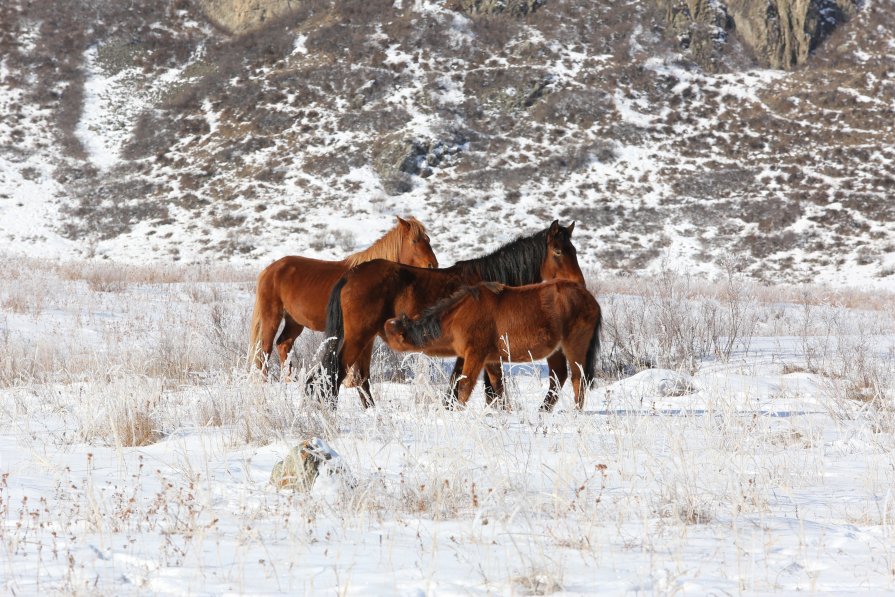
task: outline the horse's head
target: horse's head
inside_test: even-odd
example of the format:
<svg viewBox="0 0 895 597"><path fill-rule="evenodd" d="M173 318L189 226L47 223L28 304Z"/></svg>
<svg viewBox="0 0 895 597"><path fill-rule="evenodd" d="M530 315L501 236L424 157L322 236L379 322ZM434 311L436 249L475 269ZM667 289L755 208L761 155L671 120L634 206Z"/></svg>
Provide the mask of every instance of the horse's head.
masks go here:
<svg viewBox="0 0 895 597"><path fill-rule="evenodd" d="M406 340L405 336L406 326L410 319L404 314L399 317L392 318L386 321L384 326L385 338L388 345L392 348L399 351L409 351L416 348Z"/></svg>
<svg viewBox="0 0 895 597"><path fill-rule="evenodd" d="M438 262L430 245L430 239L423 226L419 221L412 217L405 219L397 216L398 227L402 235L398 258L399 263L416 267L427 268L438 268Z"/></svg>
<svg viewBox="0 0 895 597"><path fill-rule="evenodd" d="M541 267L542 280L562 279L574 281L583 285L585 281L577 259L577 251L571 241L571 237L574 227L574 222L567 227L560 226L558 220L554 220L548 230L547 237L547 251L545 259Z"/></svg>

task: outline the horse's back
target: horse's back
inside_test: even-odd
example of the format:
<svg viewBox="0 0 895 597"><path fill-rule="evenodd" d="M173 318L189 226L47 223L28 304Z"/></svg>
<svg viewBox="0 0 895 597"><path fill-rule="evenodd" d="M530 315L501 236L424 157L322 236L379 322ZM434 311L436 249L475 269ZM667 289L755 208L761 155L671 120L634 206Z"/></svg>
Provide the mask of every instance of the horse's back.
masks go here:
<svg viewBox="0 0 895 597"><path fill-rule="evenodd" d="M342 290L343 301L366 305L371 308L375 305L381 305L382 311L381 317L387 318L404 313L414 317L423 309L431 305L444 296L454 291L460 286L460 282L445 269L436 269L420 268L383 260L373 260L354 267L345 274L346 282Z"/></svg>
<svg viewBox="0 0 895 597"><path fill-rule="evenodd" d="M283 308L297 323L315 330L322 330L325 325L325 306L330 293L336 282L347 271L347 266L342 262L317 259L299 256L286 256L275 261L259 273L257 298L281 303Z"/></svg>

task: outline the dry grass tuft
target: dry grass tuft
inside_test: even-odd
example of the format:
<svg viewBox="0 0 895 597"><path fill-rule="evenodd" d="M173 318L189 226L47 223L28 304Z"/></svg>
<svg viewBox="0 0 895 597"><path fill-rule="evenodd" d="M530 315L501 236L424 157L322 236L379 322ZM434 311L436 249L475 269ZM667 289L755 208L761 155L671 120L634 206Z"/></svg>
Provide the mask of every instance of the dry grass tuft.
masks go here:
<svg viewBox="0 0 895 597"><path fill-rule="evenodd" d="M81 274L83 278L87 283L89 289L94 292L120 293L127 289L128 284L127 277L128 277L127 268L122 266L103 264L100 264L84 269Z"/></svg>
<svg viewBox="0 0 895 597"><path fill-rule="evenodd" d="M163 439L165 435L161 430L161 421L160 412L161 398L155 398L119 403L110 410L109 417L109 431L107 435L110 435L116 445L123 447L140 447L153 444Z"/></svg>
<svg viewBox="0 0 895 597"><path fill-rule="evenodd" d="M547 595L559 592L564 591L563 580L561 573L556 570L548 570L542 567L534 567L529 570L512 578L512 583L520 588L523 595Z"/></svg>
<svg viewBox="0 0 895 597"><path fill-rule="evenodd" d="M814 443L811 439L795 429L789 429L769 434L766 439L771 444L779 447L786 448L792 447L804 449L812 447Z"/></svg>
<svg viewBox="0 0 895 597"><path fill-rule="evenodd" d="M136 408L129 412L127 417L118 419L115 423L115 436L121 446L126 447L140 447L153 444L163 439L164 435L157 427L157 422L145 405L141 408Z"/></svg>

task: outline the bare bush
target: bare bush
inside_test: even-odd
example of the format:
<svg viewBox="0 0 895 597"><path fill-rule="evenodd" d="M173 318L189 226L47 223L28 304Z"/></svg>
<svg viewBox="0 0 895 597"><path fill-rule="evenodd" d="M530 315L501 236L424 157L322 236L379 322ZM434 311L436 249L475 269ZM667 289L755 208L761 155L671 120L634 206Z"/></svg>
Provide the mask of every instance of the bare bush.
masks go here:
<svg viewBox="0 0 895 597"><path fill-rule="evenodd" d="M165 400L159 383L144 379L136 381L126 382L111 380L107 383L95 382L84 386L85 391L100 390L97 394L90 394L89 408L85 409L82 414L87 418L81 422L80 433L84 440L89 441L100 439L114 446L121 447L136 447L149 445L158 441L164 437L163 420L165 411L168 406Z"/></svg>
<svg viewBox="0 0 895 597"><path fill-rule="evenodd" d="M242 365L245 358L246 332L249 326L249 312L246 306L235 306L218 300L210 306L208 334L217 367L236 367Z"/></svg>
<svg viewBox="0 0 895 597"><path fill-rule="evenodd" d="M655 278L642 280L640 286L641 296L600 296L609 343L603 354L604 370L629 374L646 367L682 369L692 373L698 369L702 360L708 357L729 360L736 350L747 351L757 322L756 304L748 284L731 267L718 285L709 285L663 266Z"/></svg>
<svg viewBox="0 0 895 597"><path fill-rule="evenodd" d="M6 311L22 314L28 314L36 318L42 314L47 302L47 290L44 279L25 278L0 286L0 306Z"/></svg>

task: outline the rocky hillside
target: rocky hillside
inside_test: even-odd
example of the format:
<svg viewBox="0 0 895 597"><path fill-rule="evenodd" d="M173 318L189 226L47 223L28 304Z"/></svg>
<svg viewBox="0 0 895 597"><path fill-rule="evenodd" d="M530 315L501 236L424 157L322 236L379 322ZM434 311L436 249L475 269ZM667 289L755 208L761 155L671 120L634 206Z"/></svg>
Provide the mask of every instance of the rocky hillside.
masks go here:
<svg viewBox="0 0 895 597"><path fill-rule="evenodd" d="M340 254L373 240L397 213L414 214L428 225L442 262L469 257L556 217L574 221L582 260L601 272L638 272L668 260L681 269L710 275L732 265L767 280L895 284L895 2L839 0L652 0L598 3L582 0L183 0L171 2L98 0L46 3L6 0L0 9L0 241L12 250L143 260L266 262L285 253Z"/></svg>

